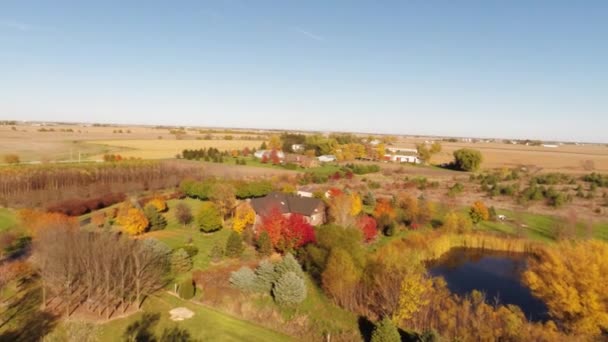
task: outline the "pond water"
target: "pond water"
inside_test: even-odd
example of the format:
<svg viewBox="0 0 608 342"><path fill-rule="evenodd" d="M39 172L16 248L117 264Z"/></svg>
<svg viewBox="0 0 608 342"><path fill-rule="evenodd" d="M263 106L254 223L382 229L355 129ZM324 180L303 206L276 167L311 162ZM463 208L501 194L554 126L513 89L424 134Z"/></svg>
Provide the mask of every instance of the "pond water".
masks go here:
<svg viewBox="0 0 608 342"><path fill-rule="evenodd" d="M521 276L526 267L526 253L511 253L491 251L478 249L454 248L437 260L428 265L429 273L433 276L442 276L446 281L451 292L461 295L465 295L476 289L485 293L488 302L493 303L495 298L499 299L499 304L513 304L519 306L527 317L533 321L542 321L547 319L547 309L543 302L532 296L531 291L520 282Z"/></svg>

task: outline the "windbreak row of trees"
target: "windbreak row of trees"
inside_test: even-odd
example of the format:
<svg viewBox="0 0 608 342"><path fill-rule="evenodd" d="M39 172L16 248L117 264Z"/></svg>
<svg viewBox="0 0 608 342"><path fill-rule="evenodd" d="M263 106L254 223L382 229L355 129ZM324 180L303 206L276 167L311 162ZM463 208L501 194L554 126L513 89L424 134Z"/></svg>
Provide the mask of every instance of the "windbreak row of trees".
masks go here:
<svg viewBox="0 0 608 342"><path fill-rule="evenodd" d="M66 317L79 308L109 318L118 313L124 312L130 308L139 308L146 296L156 291L162 287L169 269L170 248L155 240L144 240L130 239L120 234L106 231L100 232L91 232L72 228L63 227L40 231L34 240L34 259L39 269L43 290L43 305L55 309L62 309Z"/></svg>
<svg viewBox="0 0 608 342"><path fill-rule="evenodd" d="M124 161L119 163L56 165L35 165L4 167L0 169L0 198L12 206L20 205L33 206L50 201L57 201L77 197L87 197L93 194L142 190L151 190L176 186L180 180L186 177L199 176L201 168L197 165L172 161Z"/></svg>

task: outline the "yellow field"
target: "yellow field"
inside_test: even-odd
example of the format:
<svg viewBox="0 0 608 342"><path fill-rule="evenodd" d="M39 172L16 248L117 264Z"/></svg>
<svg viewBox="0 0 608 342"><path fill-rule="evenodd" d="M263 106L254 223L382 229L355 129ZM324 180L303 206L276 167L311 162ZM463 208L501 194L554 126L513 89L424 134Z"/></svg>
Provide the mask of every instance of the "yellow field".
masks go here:
<svg viewBox="0 0 608 342"><path fill-rule="evenodd" d="M87 141L91 144L106 146L110 149L117 149L119 154L124 157L133 157L145 159L154 159L173 158L185 149L199 149L213 147L219 149L220 151L237 149L240 150L246 147L253 148L259 148L261 141L255 140L176 140L159 139L155 140L107 140ZM92 159L102 159L103 155L91 156Z"/></svg>

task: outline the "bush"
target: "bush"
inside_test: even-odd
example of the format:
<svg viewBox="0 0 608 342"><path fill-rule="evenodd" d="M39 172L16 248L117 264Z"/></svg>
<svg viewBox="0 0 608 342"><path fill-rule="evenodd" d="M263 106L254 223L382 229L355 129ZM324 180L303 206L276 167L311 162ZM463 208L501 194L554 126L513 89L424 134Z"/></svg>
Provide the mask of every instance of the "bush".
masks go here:
<svg viewBox="0 0 608 342"><path fill-rule="evenodd" d="M448 192L448 196L453 197L463 192L464 190L464 186L460 183L456 183L451 187L449 188Z"/></svg>
<svg viewBox="0 0 608 342"><path fill-rule="evenodd" d="M196 246L188 244L181 247L181 249L185 250L190 257L193 257L198 254L199 250Z"/></svg>
<svg viewBox="0 0 608 342"><path fill-rule="evenodd" d="M371 338L371 342L400 342L401 338L399 332L397 328L390 319L384 318L376 325Z"/></svg>
<svg viewBox="0 0 608 342"><path fill-rule="evenodd" d="M226 245L225 254L227 257L234 258L240 257L242 255L244 248L242 239L240 234L234 231L232 231L227 241Z"/></svg>
<svg viewBox="0 0 608 342"><path fill-rule="evenodd" d="M62 213L69 216L80 216L87 213L107 207L120 202L124 201L126 197L124 193L110 193L102 196L86 199L73 199L57 202L47 206L47 211L52 212Z"/></svg>
<svg viewBox="0 0 608 342"><path fill-rule="evenodd" d="M303 277L303 271L301 266L295 258L291 253L287 253L283 258L281 262L280 262L275 266L275 270L278 278L285 274L289 272L293 272L300 277Z"/></svg>
<svg viewBox="0 0 608 342"><path fill-rule="evenodd" d="M256 282L256 276L254 272L251 268L244 266L239 269L239 270L232 272L229 280L231 285L243 291L251 291L255 290Z"/></svg>
<svg viewBox="0 0 608 342"><path fill-rule="evenodd" d="M211 232L216 231L222 228L222 220L219 208L218 209L217 205L211 202L204 202L201 207L200 211L197 217L197 222L201 230L205 232Z"/></svg>
<svg viewBox="0 0 608 342"><path fill-rule="evenodd" d="M192 278L188 278L181 283L178 288L178 294L180 298L187 300L191 299L194 297L196 290L194 283Z"/></svg>
<svg viewBox="0 0 608 342"><path fill-rule="evenodd" d="M192 221L192 215L190 207L185 203L181 202L176 206L176 211L175 216L178 222L184 226L188 224Z"/></svg>
<svg viewBox="0 0 608 342"><path fill-rule="evenodd" d="M282 275L275 283L272 290L273 297L277 304L284 306L293 305L300 303L306 299L307 291L304 280L295 273L290 271Z"/></svg>
<svg viewBox="0 0 608 342"><path fill-rule="evenodd" d="M270 238L270 237L266 231L263 231L259 236L256 242L256 246L259 254L263 256L267 256L271 254L272 252L272 244Z"/></svg>
<svg viewBox="0 0 608 342"><path fill-rule="evenodd" d="M174 251L171 256L171 267L174 273L178 274L186 272L192 269L193 264L190 255L182 248L181 248Z"/></svg>

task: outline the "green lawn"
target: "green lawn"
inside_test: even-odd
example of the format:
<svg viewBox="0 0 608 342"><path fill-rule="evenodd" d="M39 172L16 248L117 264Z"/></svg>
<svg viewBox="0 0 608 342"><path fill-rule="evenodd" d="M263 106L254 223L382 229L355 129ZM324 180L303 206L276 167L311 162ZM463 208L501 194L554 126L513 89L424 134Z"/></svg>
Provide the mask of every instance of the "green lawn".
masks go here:
<svg viewBox="0 0 608 342"><path fill-rule="evenodd" d="M207 307L180 299L166 293L150 298L144 304L144 313L160 313L160 320L150 330L158 336L165 329L176 326L189 331L192 338L204 341L291 341L291 337L272 331L250 322L240 320ZM127 327L142 318L143 311L125 318L114 320L108 323L101 325L98 336L100 341L120 341ZM194 317L178 322L170 321L169 314L170 309L184 307L194 312Z"/></svg>
<svg viewBox="0 0 608 342"><path fill-rule="evenodd" d="M195 221L196 216L203 202L196 199L187 198L182 200L171 200L167 202L169 208L168 212L164 214L167 219L168 223L167 227L163 230L147 233L142 237L153 237L165 243L171 248L178 248L190 242L199 249L198 254L193 257L194 269L204 269L208 267L211 261L210 252L214 245L218 244L224 247L232 228L228 224L222 229L216 232L210 233L204 233L197 229L194 222L185 227L179 223L175 217L176 206L180 201L190 206Z"/></svg>
<svg viewBox="0 0 608 342"><path fill-rule="evenodd" d="M18 223L15 212L13 210L4 208L0 208L0 232L2 232L14 226Z"/></svg>

